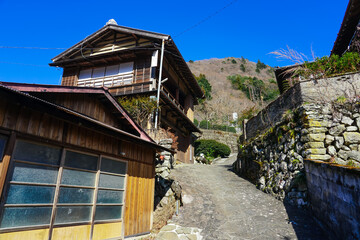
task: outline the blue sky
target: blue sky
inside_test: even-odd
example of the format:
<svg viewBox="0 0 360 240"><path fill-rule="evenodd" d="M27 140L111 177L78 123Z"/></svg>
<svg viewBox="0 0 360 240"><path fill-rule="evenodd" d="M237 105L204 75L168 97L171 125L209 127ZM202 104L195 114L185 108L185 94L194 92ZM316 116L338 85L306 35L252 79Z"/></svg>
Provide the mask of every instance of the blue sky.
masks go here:
<svg viewBox="0 0 360 240"><path fill-rule="evenodd" d="M230 57L244 57L255 62L259 59L270 66L285 66L293 63L276 59L270 52L288 46L311 57L311 46L318 57L329 55L338 32L348 3L348 0L277 0L273 1L265 0L252 1L246 0L231 0L215 1L203 0L159 1L94 1L90 0L86 1L28 1L0 0L0 81L58 84L63 70L48 66L52 58L64 50L56 49L47 50L15 48L2 48L10 47L68 48L102 27L110 18L114 18L119 25L163 33L170 34L177 45L186 61ZM209 19L196 27L178 36L176 35L207 18ZM233 3L224 9L229 3Z"/></svg>

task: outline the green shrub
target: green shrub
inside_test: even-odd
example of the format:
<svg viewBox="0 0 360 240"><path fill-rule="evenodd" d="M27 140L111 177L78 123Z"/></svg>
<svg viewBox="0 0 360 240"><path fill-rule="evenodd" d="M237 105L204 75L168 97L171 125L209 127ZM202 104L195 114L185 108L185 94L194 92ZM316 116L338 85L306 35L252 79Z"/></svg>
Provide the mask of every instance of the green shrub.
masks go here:
<svg viewBox="0 0 360 240"><path fill-rule="evenodd" d="M236 64L238 62L234 59L233 58L231 62L233 63L231 64Z"/></svg>
<svg viewBox="0 0 360 240"><path fill-rule="evenodd" d="M222 125L214 124L211 128L214 130L226 131L226 125Z"/></svg>
<svg viewBox="0 0 360 240"><path fill-rule="evenodd" d="M189 60L189 63L194 63L194 61L193 60Z"/></svg>
<svg viewBox="0 0 360 240"><path fill-rule="evenodd" d="M269 83L273 84L277 84L277 82L273 79L269 79Z"/></svg>
<svg viewBox="0 0 360 240"><path fill-rule="evenodd" d="M274 100L278 97L280 93L278 89L266 89L263 93L263 100L266 101L270 101Z"/></svg>
<svg viewBox="0 0 360 240"><path fill-rule="evenodd" d="M240 70L244 72L246 71L246 69L244 65L245 64L241 64L240 66Z"/></svg>
<svg viewBox="0 0 360 240"><path fill-rule="evenodd" d="M228 132L236 133L236 128L234 127L228 127Z"/></svg>
<svg viewBox="0 0 360 240"><path fill-rule="evenodd" d="M196 119L194 119L194 125L198 126L199 124L198 120Z"/></svg>
<svg viewBox="0 0 360 240"><path fill-rule="evenodd" d="M211 85L207 79L205 75L200 73L200 75L199 76L195 76L195 78L197 81L199 85L204 93L206 100L211 100L212 98L211 94L212 90L212 86ZM204 100L199 100L200 103L204 102L202 101Z"/></svg>
<svg viewBox="0 0 360 240"><path fill-rule="evenodd" d="M316 58L315 62L304 62L303 66L296 73L307 78L311 76L311 75L315 77L323 77L323 76L327 77L332 75L345 73L358 71L360 68L360 57L359 53L353 52L347 52L340 57L334 54L329 57L325 56L321 58Z"/></svg>
<svg viewBox="0 0 360 240"><path fill-rule="evenodd" d="M210 122L209 122L206 120L202 120L200 123L199 127L203 129L207 129L212 127L211 126Z"/></svg>
<svg viewBox="0 0 360 240"><path fill-rule="evenodd" d="M225 157L229 156L231 152L230 148L226 145L218 142L214 140L196 140L194 146L195 144L195 155L200 155L198 154L202 153L207 157L211 157L215 158L220 156L221 157Z"/></svg>
<svg viewBox="0 0 360 240"><path fill-rule="evenodd" d="M246 64L246 60L242 55L241 57L241 62L244 64Z"/></svg>
<svg viewBox="0 0 360 240"><path fill-rule="evenodd" d="M263 63L259 60L258 61L256 65L256 68L260 70L267 68L267 65Z"/></svg>

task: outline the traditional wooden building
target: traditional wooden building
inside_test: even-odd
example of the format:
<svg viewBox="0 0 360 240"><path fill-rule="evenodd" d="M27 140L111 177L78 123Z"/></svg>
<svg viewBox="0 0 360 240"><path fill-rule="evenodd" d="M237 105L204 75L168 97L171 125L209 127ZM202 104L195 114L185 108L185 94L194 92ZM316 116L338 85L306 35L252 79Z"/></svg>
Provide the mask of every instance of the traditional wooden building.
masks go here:
<svg viewBox="0 0 360 240"><path fill-rule="evenodd" d="M98 239L121 238L134 235L147 233L151 230L154 193L154 162L156 150L165 150L153 141L127 114L108 91L102 88L75 87L0 83L0 192L1 196L0 219L0 239L13 240Z"/></svg>
<svg viewBox="0 0 360 240"><path fill-rule="evenodd" d="M193 162L193 149L192 145L193 137L192 133L201 131L193 124L194 116L194 104L197 104L197 98L203 98L203 93L197 82L180 53L170 35L163 34L125 27L117 25L114 20L110 20L105 26L52 59L50 66L63 67L62 85L88 87L106 87L111 94L115 97L134 95L143 95L158 99L161 109L157 120L155 116L155 128L159 124L162 129L170 130L172 137L178 141L176 148L176 158L183 162Z"/></svg>
<svg viewBox="0 0 360 240"><path fill-rule="evenodd" d="M335 54L341 56L347 51L357 52L360 53L360 0L349 0L349 2L339 31L337 35L331 54Z"/></svg>

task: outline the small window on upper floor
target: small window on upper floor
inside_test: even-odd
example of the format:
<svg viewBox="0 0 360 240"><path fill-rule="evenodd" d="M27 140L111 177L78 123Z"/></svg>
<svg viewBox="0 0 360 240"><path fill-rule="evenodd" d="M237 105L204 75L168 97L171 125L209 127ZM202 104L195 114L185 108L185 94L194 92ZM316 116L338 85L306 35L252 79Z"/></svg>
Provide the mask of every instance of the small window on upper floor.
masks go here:
<svg viewBox="0 0 360 240"><path fill-rule="evenodd" d="M110 66L81 70L79 74L78 86L103 87L103 86L108 87L118 86L130 84L133 82L133 62L128 62Z"/></svg>

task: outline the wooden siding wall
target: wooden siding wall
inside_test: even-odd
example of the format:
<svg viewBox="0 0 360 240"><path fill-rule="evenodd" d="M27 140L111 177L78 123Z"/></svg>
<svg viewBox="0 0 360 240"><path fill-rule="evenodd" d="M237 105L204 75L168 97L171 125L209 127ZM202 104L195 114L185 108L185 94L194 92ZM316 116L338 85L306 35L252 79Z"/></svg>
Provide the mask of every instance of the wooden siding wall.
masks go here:
<svg viewBox="0 0 360 240"><path fill-rule="evenodd" d="M72 68L68 69L66 67L63 71L63 73L61 85L68 86L75 86L77 85L78 77L79 70L77 69Z"/></svg>
<svg viewBox="0 0 360 240"><path fill-rule="evenodd" d="M34 95L53 103L63 106L81 113L91 117L109 125L119 128L121 128L121 125L119 121L112 113L110 109L103 105L100 100L95 97L91 97L86 94L63 93L53 94L55 93L50 94L46 93L34 93Z"/></svg>
<svg viewBox="0 0 360 240"><path fill-rule="evenodd" d="M8 101L2 94L0 97L0 129L14 131L29 137L46 142L50 140L53 144L57 142L61 145L71 146L74 148L80 148L84 151L92 151L114 156L128 161L128 177L126 189L124 212L124 219L125 235L130 235L142 233L150 231L153 207L154 189L154 164L155 150L152 148L133 143L123 141L120 139L99 133L87 128L66 122L51 116L51 114L36 111L16 103ZM6 178L2 174L1 179Z"/></svg>
<svg viewBox="0 0 360 240"><path fill-rule="evenodd" d="M153 210L154 198L153 191L154 193L154 182L155 184L154 175L154 165L147 164L135 162L129 162L128 167L128 176L126 194L126 202L124 220L125 236L128 236L140 233L145 233L150 231L152 226L151 218Z"/></svg>
<svg viewBox="0 0 360 240"><path fill-rule="evenodd" d="M144 146L138 145L134 143L124 142L117 138L99 133L87 128L65 122L53 117L47 113L42 113L23 106L12 104L8 104L4 98L0 100L0 127L9 130L13 130L19 133L43 138L43 141L50 140L71 145L75 148L84 148L98 152L117 156L121 158L125 157L125 158L141 162L147 164L153 164L154 158L154 151Z"/></svg>
<svg viewBox="0 0 360 240"><path fill-rule="evenodd" d="M191 163L190 158L191 137L190 135L188 136L184 136L178 133L177 134L178 138L177 140L179 144L178 143L178 147L176 151L177 156L175 157L178 159L182 162L189 163Z"/></svg>
<svg viewBox="0 0 360 240"><path fill-rule="evenodd" d="M191 93L189 89L186 86L184 82L177 73L174 69L165 58L164 64L165 65L163 65L166 72L178 85L177 88L186 95L190 94Z"/></svg>

